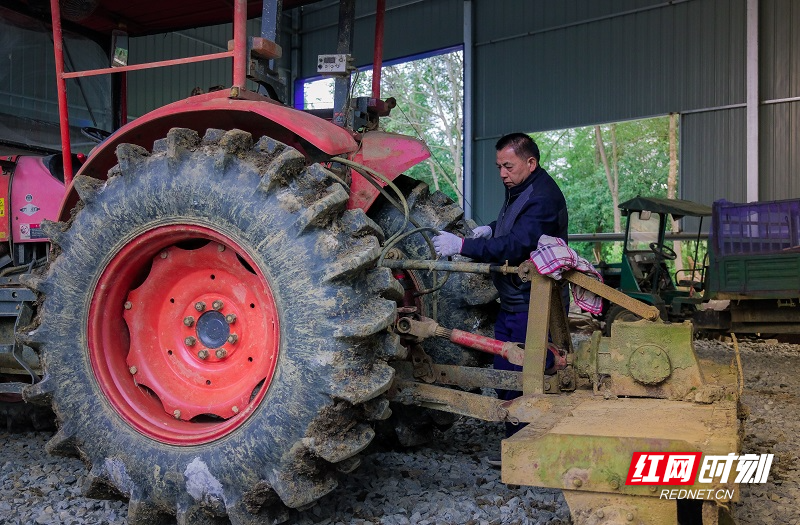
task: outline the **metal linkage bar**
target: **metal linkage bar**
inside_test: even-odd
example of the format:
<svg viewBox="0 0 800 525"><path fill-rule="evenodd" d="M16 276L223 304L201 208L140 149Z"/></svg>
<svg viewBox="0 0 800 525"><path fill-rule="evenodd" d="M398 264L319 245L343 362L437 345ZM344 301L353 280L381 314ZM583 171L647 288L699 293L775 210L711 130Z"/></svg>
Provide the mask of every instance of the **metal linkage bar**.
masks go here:
<svg viewBox="0 0 800 525"><path fill-rule="evenodd" d="M384 259L381 266L392 269L413 270L444 271L451 271L471 273L488 274L492 272L507 274L518 274L518 267L506 265L497 265L486 263L479 263L456 261L407 259L398 260L396 259Z"/></svg>

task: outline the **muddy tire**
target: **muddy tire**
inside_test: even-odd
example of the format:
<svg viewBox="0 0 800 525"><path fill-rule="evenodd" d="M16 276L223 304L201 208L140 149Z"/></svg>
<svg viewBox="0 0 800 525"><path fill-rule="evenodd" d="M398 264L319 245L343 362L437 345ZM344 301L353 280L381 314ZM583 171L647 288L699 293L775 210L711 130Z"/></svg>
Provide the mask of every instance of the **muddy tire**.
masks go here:
<svg viewBox="0 0 800 525"><path fill-rule="evenodd" d="M375 433L366 421L389 415L385 401L377 397L389 387L394 371L383 361L395 352L395 341L384 329L394 321L398 287L389 270L375 268L381 230L359 210L345 211L348 194L320 165L307 166L301 153L265 136L254 145L250 133L210 129L202 139L190 129L172 129L150 152L127 143L117 148L118 162L105 183L79 176L75 182L83 204L70 224L49 224L46 232L61 251L42 279L29 283L43 298L38 327L21 338L39 350L44 366L45 380L26 392L26 399L51 400L61 427L47 446L50 453L82 457L91 468L85 488L90 496L129 498L129 524L151 523L178 518L177 523L202 523L227 516L234 524L285 521L288 508L303 508L336 487L336 471L350 472Z"/></svg>
<svg viewBox="0 0 800 525"><path fill-rule="evenodd" d="M605 324L603 328L603 335L607 337L611 337L611 331L613 323L618 320L625 322L634 322L642 319L643 318L619 305L614 304L609 310L605 318Z"/></svg>
<svg viewBox="0 0 800 525"><path fill-rule="evenodd" d="M414 305L423 316L435 318L442 326L493 336L493 327L499 306L496 300L498 293L487 275L452 272L443 287L437 292L423 295ZM420 226L462 234L475 225L464 220L464 211L447 196L438 191L431 193L427 184L402 176L394 182L406 197L411 215ZM432 441L434 429L445 429L452 425L455 416L448 413L411 406L393 406L393 417L380 426L392 425L395 439L403 446L413 446ZM435 363L465 366L483 366L492 362L490 355L462 347L441 339L429 339L423 343L423 348ZM379 201L369 210L369 215L382 228L387 238L403 228L404 214L387 201ZM421 234L412 234L395 245L406 259L430 259L435 257ZM416 291L434 287L434 275L423 271L412 271L404 273L405 287L411 286ZM405 232L417 227L410 223L405 226ZM407 306L411 305L407 294L405 300ZM459 260L469 261L469 259L457 256ZM439 274L440 283L445 274Z"/></svg>

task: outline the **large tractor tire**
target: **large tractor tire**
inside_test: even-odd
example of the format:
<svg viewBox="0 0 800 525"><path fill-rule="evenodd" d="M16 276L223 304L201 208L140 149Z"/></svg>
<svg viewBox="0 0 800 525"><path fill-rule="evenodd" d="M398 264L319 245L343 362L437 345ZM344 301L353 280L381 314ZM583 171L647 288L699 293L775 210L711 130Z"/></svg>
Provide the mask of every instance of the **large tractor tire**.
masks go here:
<svg viewBox="0 0 800 525"><path fill-rule="evenodd" d="M607 337L611 337L612 326L615 321L632 322L638 321L643 318L619 305L614 304L614 305L610 307L606 315L603 330L603 335Z"/></svg>
<svg viewBox="0 0 800 525"><path fill-rule="evenodd" d="M414 306L423 316L435 318L442 326L493 336L493 325L499 308L497 291L488 276L461 272L452 272L438 292L416 296L416 292L435 288L434 274L423 271L407 271L394 274L404 283L406 291L403 306ZM401 175L395 183L407 200L410 216L418 226L462 234L475 225L465 220L463 210L447 196L438 191L431 193L427 184ZM411 406L395 405L391 406L394 415L380 426L390 426L400 446L413 446L432 441L435 429L447 429L455 419L452 414ZM483 366L492 362L490 355L462 347L441 339L428 339L421 345L435 363L465 366ZM388 238L402 229L407 232L418 227L411 222L404 223L404 214L389 202L381 199L368 212ZM405 237L395 245L405 259L430 259L435 257L423 235L416 233ZM445 274L438 274L438 284L444 280ZM457 256L459 260L469 261L469 259ZM427 231L429 237L436 233Z"/></svg>
<svg viewBox="0 0 800 525"><path fill-rule="evenodd" d="M61 251L44 276L30 285L43 297L38 327L20 338L41 352L46 377L25 394L30 400L51 401L61 426L47 446L50 453L79 456L91 466L86 487L89 496L129 498L129 524L151 524L176 516L178 524L214 522L227 516L234 524L285 521L289 509L307 506L336 487L336 471L350 472L375 434L367 421L388 416L387 402L379 396L389 387L394 371L383 360L395 354L396 342L385 328L393 323L399 287L388 269L375 269L381 231L361 210L345 211L348 194L320 165L307 166L301 153L265 136L254 145L249 132L209 130L202 139L192 130L174 129L149 152L127 143L117 147L118 162L106 183L78 176L75 184L83 201L70 224L50 224L46 232Z"/></svg>

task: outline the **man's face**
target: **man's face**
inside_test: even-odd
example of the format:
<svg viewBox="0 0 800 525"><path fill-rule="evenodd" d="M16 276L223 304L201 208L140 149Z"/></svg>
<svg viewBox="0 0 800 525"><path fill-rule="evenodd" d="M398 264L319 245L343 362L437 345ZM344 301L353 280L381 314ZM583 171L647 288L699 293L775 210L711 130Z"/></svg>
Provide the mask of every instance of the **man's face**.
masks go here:
<svg viewBox="0 0 800 525"><path fill-rule="evenodd" d="M499 170L500 177L507 188L511 188L520 184L525 181L528 177L536 168L538 163L535 158L531 157L527 159L519 157L510 145L496 153L496 164Z"/></svg>

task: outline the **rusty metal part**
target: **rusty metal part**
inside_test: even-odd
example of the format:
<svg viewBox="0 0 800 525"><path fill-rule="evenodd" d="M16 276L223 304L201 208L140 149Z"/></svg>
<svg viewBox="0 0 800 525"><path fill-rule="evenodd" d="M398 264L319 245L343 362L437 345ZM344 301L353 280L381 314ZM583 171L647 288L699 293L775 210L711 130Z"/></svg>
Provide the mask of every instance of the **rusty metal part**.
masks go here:
<svg viewBox="0 0 800 525"><path fill-rule="evenodd" d="M231 324L235 323L237 318L238 317L234 314L232 313L225 315L225 319L226 323Z"/></svg>
<svg viewBox="0 0 800 525"><path fill-rule="evenodd" d="M203 349L199 351L198 351L197 355L201 360L205 360L209 357L209 353L208 350L204 349Z"/></svg>
<svg viewBox="0 0 800 525"><path fill-rule="evenodd" d="M698 401L709 402L714 398L724 397L736 388L736 379L731 372L717 369L706 363L703 368L694 351L692 327L690 322L667 324L638 321L633 323L623 322L616 323L611 338L602 338L598 334L582 344L575 356L575 366L579 375L590 379L599 391L604 391L616 396L631 396L670 399L684 399L688 396ZM709 375L717 380L717 384L708 384Z"/></svg>
<svg viewBox="0 0 800 525"><path fill-rule="evenodd" d="M602 283L576 270L570 270L561 275L566 280L613 302L649 321L655 321L659 319L660 315L658 308L648 305Z"/></svg>
<svg viewBox="0 0 800 525"><path fill-rule="evenodd" d="M617 494L591 493L579 490L562 490L569 506L572 517L574 523L591 523L615 525L677 525L677 501L673 500L653 498L644 498L636 496ZM581 481L578 477L574 481Z"/></svg>
<svg viewBox="0 0 800 525"><path fill-rule="evenodd" d="M215 300L212 304L212 308L217 311L222 309L224 305L223 301L219 300Z"/></svg>
<svg viewBox="0 0 800 525"><path fill-rule="evenodd" d="M410 352L414 370L414 377L427 383L431 383L435 381L436 377L433 371L431 358L427 355L422 347L417 344L412 344Z"/></svg>
<svg viewBox="0 0 800 525"><path fill-rule="evenodd" d="M184 343L188 346L193 346L197 342L196 338L192 336L189 336L184 339Z"/></svg>
<svg viewBox="0 0 800 525"><path fill-rule="evenodd" d="M406 404L415 405L477 418L487 421L510 421L508 411L500 400L449 388L407 381L396 381L387 394L390 400Z"/></svg>
<svg viewBox="0 0 800 525"><path fill-rule="evenodd" d="M183 324L188 327L191 327L194 323L194 319L192 316L188 316L183 319Z"/></svg>
<svg viewBox="0 0 800 525"><path fill-rule="evenodd" d="M525 282L533 280L533 276L539 274L532 261L525 261L518 266L509 266L507 262L503 265L455 261L427 260L390 260L384 259L381 265L392 269L413 270L444 271L455 271L487 274L493 272L505 274L516 274ZM645 319L655 321L659 319L660 313L657 308L637 300L586 275L576 270L570 270L562 273L562 278L586 289L623 307Z"/></svg>
<svg viewBox="0 0 800 525"><path fill-rule="evenodd" d="M224 359L228 354L227 350L223 348L220 348L216 350L215 354L218 359Z"/></svg>
<svg viewBox="0 0 800 525"><path fill-rule="evenodd" d="M493 272L508 274L517 274L517 267L505 265L497 265L486 263L478 263L458 261L430 260L405 259L399 260L391 260L387 257L382 261L381 266L393 269L408 270L449 271L486 274Z"/></svg>
<svg viewBox="0 0 800 525"><path fill-rule="evenodd" d="M529 308L523 365L523 391L527 394L540 394L545 392L544 383L544 373L551 313L551 301L545 299L548 306L544 308ZM533 272L529 274L531 284L530 297L532 305L542 302L543 298L550 298L555 292L555 285L553 280Z"/></svg>
<svg viewBox="0 0 800 525"><path fill-rule="evenodd" d="M205 310L206 309L206 305L204 302L200 301L199 301L195 303L195 309L199 312L201 312Z"/></svg>
<svg viewBox="0 0 800 525"><path fill-rule="evenodd" d="M504 482L569 490L575 488L574 479L581 479L581 491L654 497L659 495L651 491L650 486L625 484L633 452L642 451L666 452L699 451L705 454L724 455L740 449L740 427L735 400L717 402L712 405L657 399L630 398L608 399L598 398L588 391L580 391L568 396L550 396L554 401L547 417L534 419L532 423L502 442L502 478ZM690 489L728 489L734 491L734 499L738 499L738 488L730 477L727 484L698 482L691 486L680 487ZM525 397L514 400L517 407L523 407L529 399L534 408L542 408L540 399ZM563 397L575 404L571 407L558 407ZM519 411L509 409L511 415L518 416Z"/></svg>
<svg viewBox="0 0 800 525"><path fill-rule="evenodd" d="M436 384L442 384L456 386L467 389L480 388L497 388L507 390L522 390L522 381L520 372L484 368L433 364L432 369ZM410 362L398 361L392 363L399 378L413 380L413 366Z"/></svg>

